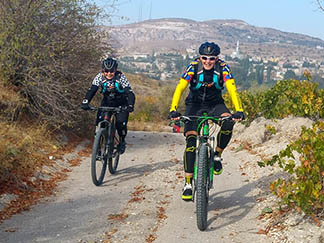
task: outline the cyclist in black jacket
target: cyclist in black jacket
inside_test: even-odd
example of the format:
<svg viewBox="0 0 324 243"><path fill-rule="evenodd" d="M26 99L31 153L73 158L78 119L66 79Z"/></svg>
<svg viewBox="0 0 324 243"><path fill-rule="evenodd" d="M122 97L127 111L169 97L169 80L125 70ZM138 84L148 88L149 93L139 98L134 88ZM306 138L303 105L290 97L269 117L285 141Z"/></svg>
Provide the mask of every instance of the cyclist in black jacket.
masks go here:
<svg viewBox="0 0 324 243"><path fill-rule="evenodd" d="M109 106L113 107L122 106L127 106L127 111L122 111L116 115L116 125L118 133L120 137L120 144L117 146L121 154L125 152L126 143L125 138L127 134L127 125L129 113L134 111L135 99L135 95L132 90L129 81L123 73L117 70L118 64L116 60L112 57L108 57L102 61L102 72L98 73L94 79L91 86L88 90L81 104L81 108L85 110L89 110L90 108L89 104L100 86L102 95L103 93L103 98L101 102L101 106ZM102 119L100 110L98 110L96 122L96 127Z"/></svg>

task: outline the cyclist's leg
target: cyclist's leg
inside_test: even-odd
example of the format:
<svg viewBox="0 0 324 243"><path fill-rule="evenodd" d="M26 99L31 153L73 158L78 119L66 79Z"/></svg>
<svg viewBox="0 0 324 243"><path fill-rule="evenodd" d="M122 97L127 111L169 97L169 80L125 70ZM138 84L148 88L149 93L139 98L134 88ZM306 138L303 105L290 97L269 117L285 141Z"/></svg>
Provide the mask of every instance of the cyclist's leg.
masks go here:
<svg viewBox="0 0 324 243"><path fill-rule="evenodd" d="M99 122L103 121L103 117L102 110L98 109L97 114L95 125L96 126L95 131L95 136L96 134L99 129L98 125L99 123ZM102 100L101 103L100 107L101 106L106 106L106 104L104 100Z"/></svg>
<svg viewBox="0 0 324 243"><path fill-rule="evenodd" d="M127 135L127 125L128 121L129 113L130 112L124 111L117 114L116 115L116 126L118 134L120 138L120 142L118 146L118 149L121 154L124 153L126 147L126 143L125 139Z"/></svg>
<svg viewBox="0 0 324 243"><path fill-rule="evenodd" d="M192 198L192 181L194 169L194 164L196 156L196 144L197 134L196 130L197 126L197 122L193 121L191 122L185 123L184 128L184 134L186 137L186 148L184 152L184 157L183 161L184 163L185 181L185 185L183 190L182 199L185 200L191 200ZM188 116L192 115L196 115L199 110L199 107L195 106L186 106L186 110L185 115Z"/></svg>
<svg viewBox="0 0 324 243"><path fill-rule="evenodd" d="M214 174L221 174L223 170L222 171L222 167L221 160L222 162L221 154L228 144L232 136L232 132L234 123L230 120L226 120L220 124L221 128L218 134L217 135L217 145L215 153L214 166ZM213 109L213 115L216 116L227 116L231 115L230 111L228 109L225 104L217 104Z"/></svg>

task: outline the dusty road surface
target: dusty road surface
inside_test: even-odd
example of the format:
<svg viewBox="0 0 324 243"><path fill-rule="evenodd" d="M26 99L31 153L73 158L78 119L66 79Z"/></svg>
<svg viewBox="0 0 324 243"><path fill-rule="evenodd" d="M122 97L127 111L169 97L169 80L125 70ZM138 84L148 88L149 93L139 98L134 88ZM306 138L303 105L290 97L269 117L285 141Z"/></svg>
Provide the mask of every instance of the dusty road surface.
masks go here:
<svg viewBox="0 0 324 243"><path fill-rule="evenodd" d="M93 186L90 175L90 157L84 157L80 166L73 168L67 179L59 184L56 194L35 206L29 211L14 216L0 225L0 242L156 242L160 243L169 242L275 242L259 230L265 226L258 218L262 209L258 204L258 200L264 195L260 184L260 178L256 177L252 180L241 167L247 161L257 161L246 151L237 149L240 145L234 141L224 153L224 173L214 179L214 187L210 193L208 220L208 228L203 232L199 231L196 225L195 206L194 202L183 202L180 197L183 185L183 170L182 159L185 143L183 134L138 132L129 132L127 151L121 156L118 171L115 175L111 175L107 172L103 186ZM254 171L258 169L253 165Z"/></svg>

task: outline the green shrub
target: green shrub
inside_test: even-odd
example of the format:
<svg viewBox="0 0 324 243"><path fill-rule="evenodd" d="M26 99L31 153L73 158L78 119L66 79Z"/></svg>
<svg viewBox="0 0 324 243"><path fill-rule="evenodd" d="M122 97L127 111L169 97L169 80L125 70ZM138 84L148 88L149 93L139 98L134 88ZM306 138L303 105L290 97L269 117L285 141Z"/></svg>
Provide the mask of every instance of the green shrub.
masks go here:
<svg viewBox="0 0 324 243"><path fill-rule="evenodd" d="M293 208L300 209L309 214L310 214L319 209L324 209L324 128L324 122L320 121L314 123L313 128L303 128L299 139L289 145L277 155L273 156L272 159L263 162L259 162L260 167L267 165L272 166L277 163L283 170L291 174L290 178L287 180L280 178L271 184L272 191L282 199L281 203ZM294 151L298 153L300 164L297 161Z"/></svg>
<svg viewBox="0 0 324 243"><path fill-rule="evenodd" d="M288 80L279 81L270 89L263 91L255 91L257 92L245 91L239 92L240 99L241 99L244 111L248 120L251 121L258 117L264 117L268 119L280 119L292 115L302 117L308 117L314 120L324 117L324 89L318 89L318 84L310 81ZM224 97L226 103L230 109L234 110L234 108L227 92Z"/></svg>

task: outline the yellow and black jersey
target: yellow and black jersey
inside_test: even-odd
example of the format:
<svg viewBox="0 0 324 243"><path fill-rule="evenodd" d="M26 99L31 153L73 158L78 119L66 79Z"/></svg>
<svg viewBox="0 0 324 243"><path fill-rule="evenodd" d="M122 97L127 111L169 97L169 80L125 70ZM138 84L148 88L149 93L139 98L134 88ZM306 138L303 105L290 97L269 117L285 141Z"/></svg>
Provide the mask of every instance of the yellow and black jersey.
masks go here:
<svg viewBox="0 0 324 243"><path fill-rule="evenodd" d="M181 97L185 89L189 86L190 90L188 97L186 99L186 104L203 104L214 105L224 103L222 96L222 90L225 86L230 95L236 111L243 111L241 103L238 96L234 78L229 65L222 60L218 59L215 64L214 69L210 70L203 70L201 62L197 59L190 63L182 75L176 88L173 97L170 109L170 111L176 111Z"/></svg>

